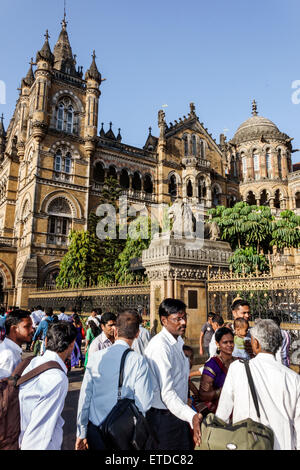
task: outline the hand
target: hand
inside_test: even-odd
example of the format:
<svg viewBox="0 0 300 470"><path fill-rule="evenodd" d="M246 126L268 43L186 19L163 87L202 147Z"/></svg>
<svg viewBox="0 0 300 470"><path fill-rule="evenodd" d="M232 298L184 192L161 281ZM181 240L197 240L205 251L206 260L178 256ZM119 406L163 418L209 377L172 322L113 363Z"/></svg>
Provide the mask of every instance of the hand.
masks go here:
<svg viewBox="0 0 300 470"><path fill-rule="evenodd" d="M201 442L201 430L200 425L202 421L203 417L201 413L199 413L194 415L192 423L193 425L193 437L195 445L196 446L200 446Z"/></svg>
<svg viewBox="0 0 300 470"><path fill-rule="evenodd" d="M88 450L88 443L86 438L82 439L77 437L75 445L75 450Z"/></svg>
<svg viewBox="0 0 300 470"><path fill-rule="evenodd" d="M34 347L34 343L31 343L30 348L31 353L32 352Z"/></svg>

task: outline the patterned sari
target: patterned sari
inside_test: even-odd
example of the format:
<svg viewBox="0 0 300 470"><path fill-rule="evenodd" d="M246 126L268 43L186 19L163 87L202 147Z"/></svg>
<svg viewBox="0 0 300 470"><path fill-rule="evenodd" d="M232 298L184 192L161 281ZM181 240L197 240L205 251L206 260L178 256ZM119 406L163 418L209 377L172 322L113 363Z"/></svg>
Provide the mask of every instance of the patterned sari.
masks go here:
<svg viewBox="0 0 300 470"><path fill-rule="evenodd" d="M213 378L214 382L213 383L213 387L215 390L223 387L224 383L227 373L228 369L226 367L219 358L218 356L214 356L206 362L203 370L202 375L207 375L212 378ZM205 402L209 410L213 413L215 413L218 405L219 398L213 401Z"/></svg>

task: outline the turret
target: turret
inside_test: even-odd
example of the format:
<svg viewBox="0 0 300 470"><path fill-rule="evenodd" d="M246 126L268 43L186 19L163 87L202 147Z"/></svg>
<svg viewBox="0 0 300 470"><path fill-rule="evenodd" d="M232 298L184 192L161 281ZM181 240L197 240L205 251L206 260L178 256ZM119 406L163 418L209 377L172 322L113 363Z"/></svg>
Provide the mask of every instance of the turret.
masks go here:
<svg viewBox="0 0 300 470"><path fill-rule="evenodd" d="M0 119L0 159L1 161L4 157L4 153L6 144L6 134L4 126L4 117L2 112L2 115Z"/></svg>
<svg viewBox="0 0 300 470"><path fill-rule="evenodd" d="M100 73L98 70L95 59L96 59L95 51L93 51L92 58L92 62L90 67L87 71L85 75L86 85L86 111L85 132L85 136L86 142L85 147L87 152L90 154L94 151L95 147L95 140L97 136L98 114L98 110L99 98L101 94L99 88L102 81L103 81Z"/></svg>

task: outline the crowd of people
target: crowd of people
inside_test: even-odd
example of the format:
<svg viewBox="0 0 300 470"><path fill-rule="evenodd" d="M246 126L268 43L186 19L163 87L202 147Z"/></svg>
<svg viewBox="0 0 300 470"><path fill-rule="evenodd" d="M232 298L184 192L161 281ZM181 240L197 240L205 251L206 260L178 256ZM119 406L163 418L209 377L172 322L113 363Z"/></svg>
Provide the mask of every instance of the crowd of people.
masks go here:
<svg viewBox="0 0 300 470"><path fill-rule="evenodd" d="M68 372L73 366L85 367L77 409L76 450L109 450L101 430L101 425L117 402L120 363L122 355L128 348L132 349L125 362L121 395L134 401L139 410L146 418L155 439L150 441L148 450L162 450L191 451L201 445L201 423L210 412L226 423L234 424L248 418L256 419L255 409L244 366L240 360L248 360L255 385L261 411L261 422L274 432L274 449L283 450L300 449L300 376L289 367L289 338L287 332L282 330L276 319L257 319L250 328L251 315L249 303L238 298L231 307L232 321L225 322L222 315L210 312L200 334L199 351L203 366L192 371L195 350L184 343L187 321L186 305L179 299L167 298L159 305L158 314L161 325L160 332L152 336L143 323L142 315L137 310L124 310L117 314L94 309L85 322L75 310L69 315L62 306L58 315L50 308L44 310L40 305L30 311L13 308L0 311L0 381L8 379L21 364L24 349L33 352L34 356L22 371L22 377L39 366L55 361L58 367L50 369L19 385L20 433L14 448L25 450L60 450L63 439L63 420L61 416L68 390Z"/></svg>

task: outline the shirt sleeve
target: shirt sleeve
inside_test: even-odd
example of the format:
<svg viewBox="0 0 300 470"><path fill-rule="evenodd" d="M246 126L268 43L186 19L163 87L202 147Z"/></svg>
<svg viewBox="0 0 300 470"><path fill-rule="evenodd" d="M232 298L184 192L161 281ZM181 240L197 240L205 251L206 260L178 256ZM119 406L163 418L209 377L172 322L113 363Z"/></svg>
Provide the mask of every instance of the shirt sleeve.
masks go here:
<svg viewBox="0 0 300 470"><path fill-rule="evenodd" d="M163 348L158 351L154 351L150 359L149 357L150 364L158 381L161 393L161 399L165 405L171 412L173 414L180 419L187 422L192 426L192 422L193 418L196 413L185 403L181 399L174 390L172 371L172 366L166 349Z"/></svg>
<svg viewBox="0 0 300 470"><path fill-rule="evenodd" d="M12 373L16 365L13 353L9 350L8 349L1 352L0 361L0 378L2 378L9 377ZM20 362L21 360L21 354L20 356Z"/></svg>
<svg viewBox="0 0 300 470"><path fill-rule="evenodd" d="M145 358L143 356L142 360L138 364L138 368L137 375L135 381L134 390L135 402L140 411L145 414L148 409L150 409L152 403L153 395L152 383L148 364Z"/></svg>
<svg viewBox="0 0 300 470"><path fill-rule="evenodd" d="M44 322L40 322L34 335L32 341L36 341L39 337L43 330L43 325L42 323Z"/></svg>
<svg viewBox="0 0 300 470"><path fill-rule="evenodd" d="M202 326L201 331L203 333L205 333L207 328L207 324L206 323Z"/></svg>
<svg viewBox="0 0 300 470"><path fill-rule="evenodd" d="M216 411L216 416L224 421L228 423L231 414L233 409L234 399L233 375L234 368L232 363L228 370L218 403L218 407Z"/></svg>
<svg viewBox="0 0 300 470"><path fill-rule="evenodd" d="M61 419L61 415L68 390L68 380L64 377L62 380L53 382L47 380L47 393L40 397L36 407L32 411L28 427L25 429L21 443L21 450L47 450L51 446L50 444L56 428L58 420ZM22 409L22 402L21 405L21 411Z"/></svg>
<svg viewBox="0 0 300 470"><path fill-rule="evenodd" d="M80 393L78 404L77 419L77 437L82 439L86 438L87 434L87 427L89 419L91 399L92 398L93 384L92 374L91 367L91 358L89 357L88 363L85 372L81 388Z"/></svg>

